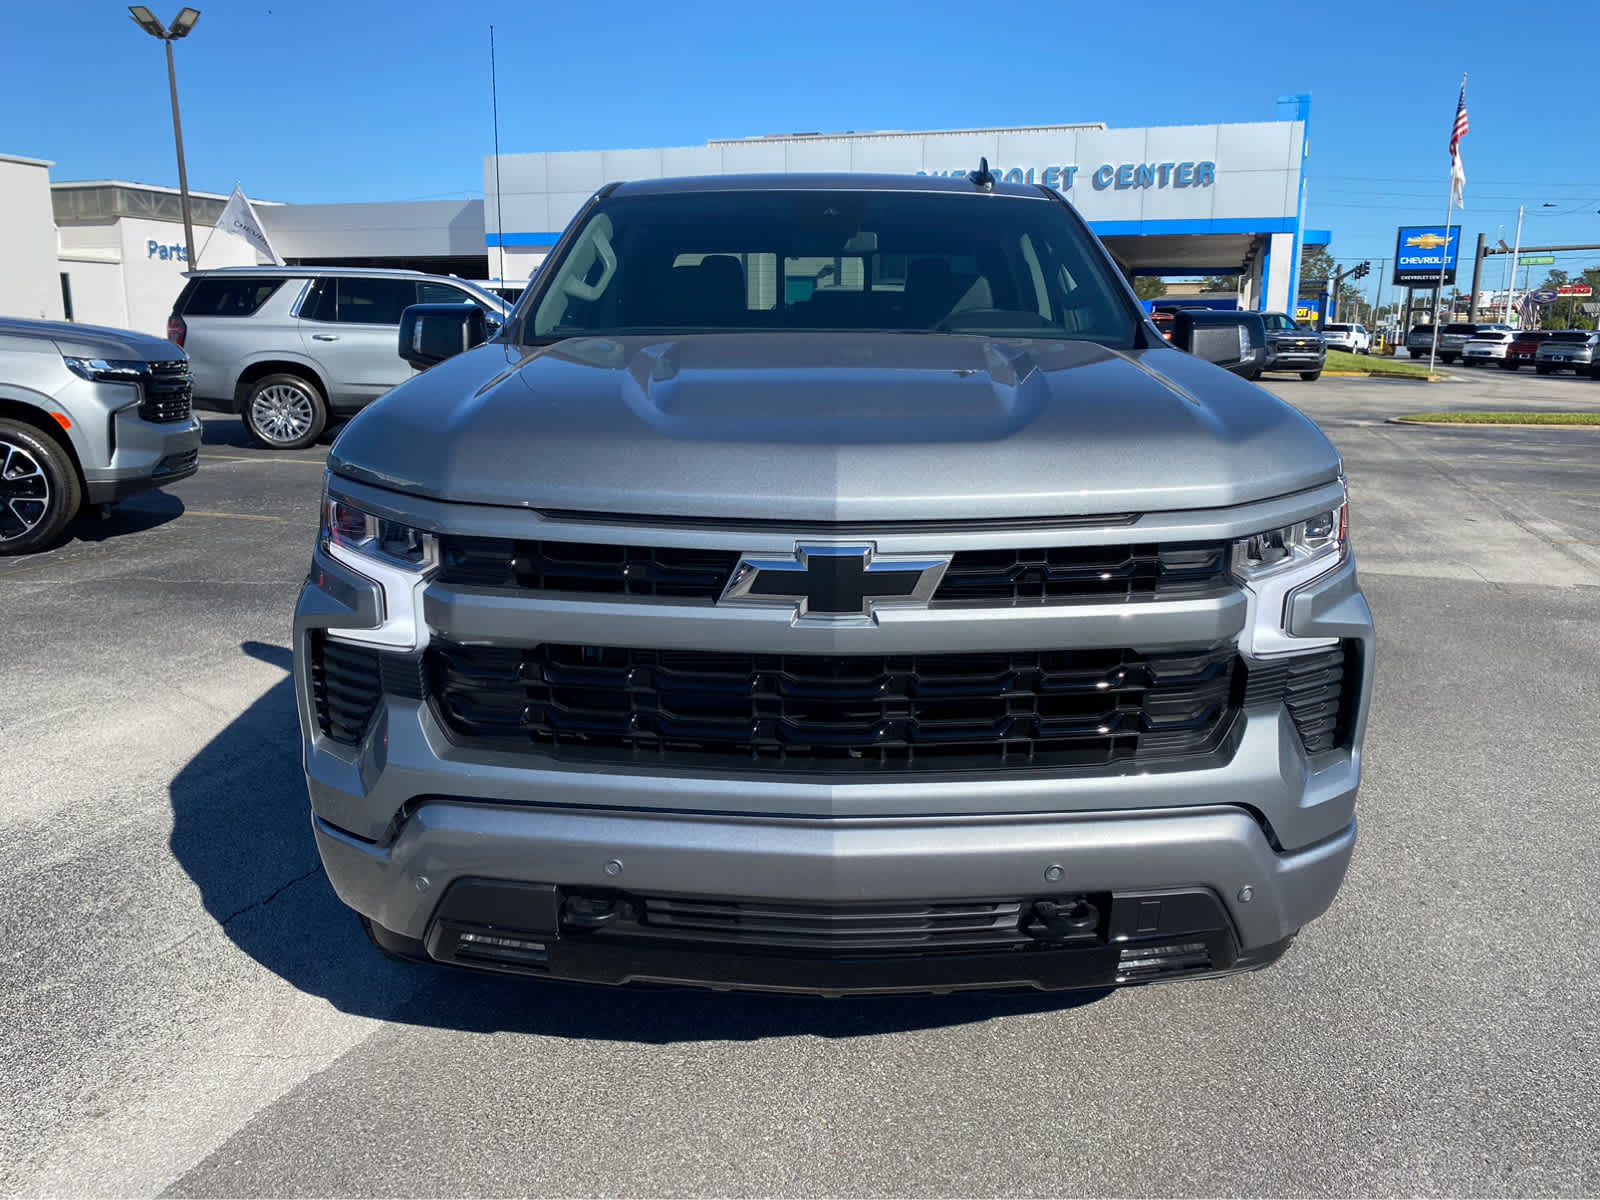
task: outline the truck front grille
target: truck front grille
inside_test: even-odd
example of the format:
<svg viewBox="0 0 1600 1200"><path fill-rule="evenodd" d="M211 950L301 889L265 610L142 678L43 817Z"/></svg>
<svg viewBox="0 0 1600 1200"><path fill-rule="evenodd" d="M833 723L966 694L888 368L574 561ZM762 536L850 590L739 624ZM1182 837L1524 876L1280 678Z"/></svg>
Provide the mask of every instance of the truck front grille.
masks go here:
<svg viewBox="0 0 1600 1200"><path fill-rule="evenodd" d="M151 376L143 383L144 398L139 407L139 416L146 421L164 423L188 420L192 412L192 377L186 360L150 363Z"/></svg>
<svg viewBox="0 0 1600 1200"><path fill-rule="evenodd" d="M1356 643L1351 642L1325 650L1249 666L1242 702L1247 705L1277 701L1286 705L1307 753L1315 753L1348 744L1358 665Z"/></svg>
<svg viewBox="0 0 1600 1200"><path fill-rule="evenodd" d="M872 656L779 655L559 645L512 648L435 644L428 652L429 689L451 734L467 740L614 760L716 758L734 766L739 760L834 772L880 768L961 769L972 767L1090 766L1205 752L1217 748L1232 722L1232 648L1154 656L1126 650Z"/></svg>
<svg viewBox="0 0 1600 1200"><path fill-rule="evenodd" d="M360 742L381 700L383 685L380 656L377 651L330 640L319 631L311 635L311 680L314 705L320 730L333 741L353 745Z"/></svg>
<svg viewBox="0 0 1600 1200"><path fill-rule="evenodd" d="M1224 548L1223 544L1169 545L1131 543L1095 546L957 551L931 603L1009 605L1075 601L1168 600L1203 595L1224 583ZM441 539L441 583L472 587L717 601L741 557L737 551L448 536Z"/></svg>

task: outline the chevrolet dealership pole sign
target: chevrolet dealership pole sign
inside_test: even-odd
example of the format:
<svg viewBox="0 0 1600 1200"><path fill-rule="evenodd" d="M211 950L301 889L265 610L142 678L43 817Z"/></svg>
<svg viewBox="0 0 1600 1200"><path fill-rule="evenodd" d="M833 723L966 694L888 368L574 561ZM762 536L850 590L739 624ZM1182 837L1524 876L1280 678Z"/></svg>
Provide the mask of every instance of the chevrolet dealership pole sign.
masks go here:
<svg viewBox="0 0 1600 1200"><path fill-rule="evenodd" d="M1424 227L1401 227L1398 231L1393 284L1416 288L1436 288L1440 286L1442 269L1444 286L1455 284L1460 227L1428 226Z"/></svg>

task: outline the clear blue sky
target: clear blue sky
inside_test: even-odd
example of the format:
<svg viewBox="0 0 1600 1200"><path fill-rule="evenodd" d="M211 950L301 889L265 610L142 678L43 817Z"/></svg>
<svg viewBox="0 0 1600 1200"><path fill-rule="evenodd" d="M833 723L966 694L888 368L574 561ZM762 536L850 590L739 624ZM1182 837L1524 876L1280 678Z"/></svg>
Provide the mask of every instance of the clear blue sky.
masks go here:
<svg viewBox="0 0 1600 1200"><path fill-rule="evenodd" d="M252 196L306 203L480 196L482 157L492 151L487 27L496 25L502 152L692 144L771 132L946 128L1103 120L1112 127L1273 120L1278 95L1312 94L1309 227L1331 229L1338 260L1375 259L1392 254L1397 224L1440 222L1448 189L1447 145L1461 72L1469 71L1465 247L1482 230L1511 242L1519 202L1529 206L1525 243L1600 243L1600 138L1593 95L1585 96L1593 37L1586 24L1567 54L1545 24L1536 38L1503 4L1474 0L1347 7L1232 2L1141 4L811 0L801 5L703 0L457 4L394 0L198 0L203 14L192 36L176 45L191 187L227 193L238 179ZM0 79L0 151L55 160L54 180L114 177L172 186L177 183L162 49L110 0L13 0ZM1568 270L1600 260L1598 253L1559 260ZM158 0L157 15L170 20L180 0ZM1577 72L1575 88L1560 83L1563 62Z"/></svg>

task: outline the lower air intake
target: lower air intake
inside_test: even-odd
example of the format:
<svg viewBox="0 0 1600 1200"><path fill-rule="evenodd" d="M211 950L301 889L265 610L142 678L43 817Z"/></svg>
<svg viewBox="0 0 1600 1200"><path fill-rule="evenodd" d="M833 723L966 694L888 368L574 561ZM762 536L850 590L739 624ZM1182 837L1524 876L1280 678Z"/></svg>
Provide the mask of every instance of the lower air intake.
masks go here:
<svg viewBox="0 0 1600 1200"><path fill-rule="evenodd" d="M1209 969L1212 965L1212 959L1207 943L1202 940L1147 946L1124 946L1121 951L1117 977L1119 982L1133 982L1161 978Z"/></svg>

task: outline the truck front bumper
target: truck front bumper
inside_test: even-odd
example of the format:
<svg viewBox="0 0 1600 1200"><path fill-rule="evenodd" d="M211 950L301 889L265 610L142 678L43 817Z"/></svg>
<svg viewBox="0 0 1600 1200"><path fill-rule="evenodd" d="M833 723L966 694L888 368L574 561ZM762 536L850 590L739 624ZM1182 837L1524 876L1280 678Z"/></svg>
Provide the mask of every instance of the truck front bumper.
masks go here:
<svg viewBox="0 0 1600 1200"><path fill-rule="evenodd" d="M1277 354L1268 362L1267 371L1306 371L1323 370L1325 363L1325 353L1318 351L1285 351Z"/></svg>
<svg viewBox="0 0 1600 1200"><path fill-rule="evenodd" d="M662 982L827 993L1023 986L1045 989L1106 986L1181 975L1224 973L1268 961L1300 927L1326 910L1343 878L1356 840L1355 822L1318 844L1293 853L1275 852L1259 823L1241 808L1111 813L1036 819L824 822L741 820L503 807L434 798L415 806L398 837L384 847L363 842L316 818L318 848L339 896L389 933L420 943L438 961L602 983ZM1022 936L965 942L940 937L940 914L964 904L993 907L997 923L1026 928L1036 905L1076 902L1094 905L1093 928L1055 937L1043 925ZM720 927L714 936L662 934L628 918L676 900L691 911L709 908ZM828 924L820 945L784 933Z"/></svg>
<svg viewBox="0 0 1600 1200"><path fill-rule="evenodd" d="M199 418L192 415L185 421L156 423L140 419L137 407L127 407L113 414L113 448L108 465L101 467L84 466L86 500L92 504L114 503L133 495L179 481L196 473L203 426Z"/></svg>
<svg viewBox="0 0 1600 1200"><path fill-rule="evenodd" d="M1259 966L1330 905L1350 861L1373 652L1373 625L1350 559L1276 601L1292 638L1317 639L1305 650L1240 663L1259 680L1332 640L1345 654L1347 729L1333 747L1309 752L1282 690L1244 688L1222 746L1167 763L1092 770L917 771L846 776L768 769L562 758L536 749L492 749L452 739L424 663L398 654L373 666L374 707L333 740L324 709L339 698L319 693L316 642L342 627L372 629L380 618L375 591L359 574L318 552L296 615L296 685L315 838L333 888L391 952L463 965L607 983L650 981L832 993L989 987L1093 987ZM430 625L480 645L540 636L560 643L617 622L616 601L537 601L436 588L425 597ZM1088 646L1126 635L1128 608L1085 605L1041 614L973 618L984 638ZM1229 645L1249 619L1241 592L1139 610L1138 629L1156 646ZM627 608L628 634L651 646L694 640L703 611L640 603ZM931 640L920 624L967 619L934 612L868 629L830 632L848 653L852 634L895 650ZM1085 920L1064 933L1050 914L1081 910ZM973 633L962 624L945 641Z"/></svg>

